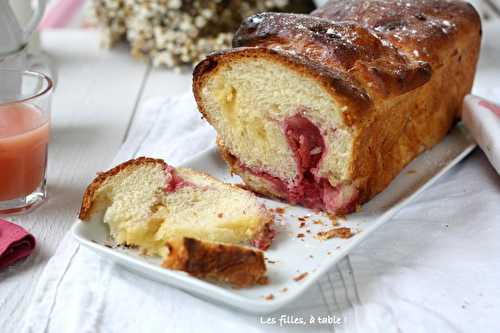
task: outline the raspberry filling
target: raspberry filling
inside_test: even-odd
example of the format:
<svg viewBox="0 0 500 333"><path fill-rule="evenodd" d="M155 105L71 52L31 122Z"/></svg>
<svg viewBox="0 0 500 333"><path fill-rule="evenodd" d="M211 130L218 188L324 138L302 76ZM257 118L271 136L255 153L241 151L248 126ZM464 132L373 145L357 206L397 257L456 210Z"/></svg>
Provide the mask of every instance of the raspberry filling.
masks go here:
<svg viewBox="0 0 500 333"><path fill-rule="evenodd" d="M193 184L191 184L180 177L177 173L174 167L167 165L164 170L170 177L170 179L169 183L165 186L164 191L168 193L170 193L174 192L183 187L191 185Z"/></svg>
<svg viewBox="0 0 500 333"><path fill-rule="evenodd" d="M267 223L262 230L262 231L257 234L255 238L251 241L251 245L259 249L264 251L268 249L271 245L272 241L276 234L276 231L272 228L272 224L271 223Z"/></svg>
<svg viewBox="0 0 500 333"><path fill-rule="evenodd" d="M272 222L265 224L262 230L256 234L255 238L250 242L252 246L264 251L269 248L276 233L272 226ZM185 180L178 175L174 167L167 165L164 169L165 173L169 176L169 181L163 190L164 192L168 193L172 193L182 188L189 186L196 186L190 182ZM264 211L266 209L263 207Z"/></svg>
<svg viewBox="0 0 500 333"><path fill-rule="evenodd" d="M294 153L298 171L298 175L295 182L297 184L289 189L288 200L294 203L300 203L307 207L315 209L324 209L321 187L325 186L329 186L328 182L320 179L316 179L317 168L325 150L325 145L323 137L318 128L308 119L300 115L296 115L286 119L284 123L284 130L289 146Z"/></svg>
<svg viewBox="0 0 500 333"><path fill-rule="evenodd" d="M330 213L335 214L345 214L354 211L359 197L358 192L355 186L342 184L332 187L327 179L318 175L318 167L320 162L326 151L325 143L318 127L305 117L299 114L285 119L283 126L283 130L286 136L289 147L293 151L298 170L298 174L294 182L290 184L261 170L257 170L244 165L239 162L239 167L250 172L255 175L263 178L273 184L275 190L290 202L294 204L299 204L312 209L325 210Z"/></svg>

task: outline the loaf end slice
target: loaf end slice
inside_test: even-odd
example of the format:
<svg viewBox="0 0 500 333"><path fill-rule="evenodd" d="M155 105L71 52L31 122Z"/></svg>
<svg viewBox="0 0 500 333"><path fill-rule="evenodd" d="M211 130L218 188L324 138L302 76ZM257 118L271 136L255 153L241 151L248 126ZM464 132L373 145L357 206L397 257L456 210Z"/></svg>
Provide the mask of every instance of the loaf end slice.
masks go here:
<svg viewBox="0 0 500 333"><path fill-rule="evenodd" d="M141 157L124 163L100 175L90 184L85 192L79 216L81 220L87 221L96 216L102 217L103 222L109 226L111 235L118 244L137 246L144 254L165 256L169 253L165 241L182 237L193 237L204 241L251 245L267 250L275 234L272 228L273 216L262 204L258 203L255 195L236 186L223 183L205 174L185 168L173 168L162 160Z"/></svg>
<svg viewBox="0 0 500 333"><path fill-rule="evenodd" d="M166 242L169 250L169 254L162 264L163 267L186 272L191 275L199 278L210 279L226 283L238 288L247 287L259 284L267 284L266 269L263 253L253 249L241 246L226 244L204 242L197 239L184 237Z"/></svg>

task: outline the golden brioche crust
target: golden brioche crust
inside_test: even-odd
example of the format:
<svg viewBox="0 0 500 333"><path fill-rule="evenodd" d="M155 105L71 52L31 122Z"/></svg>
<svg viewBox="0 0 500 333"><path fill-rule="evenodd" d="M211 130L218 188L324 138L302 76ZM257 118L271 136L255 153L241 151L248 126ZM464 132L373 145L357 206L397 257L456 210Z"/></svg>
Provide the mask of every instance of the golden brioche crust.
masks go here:
<svg viewBox="0 0 500 333"><path fill-rule="evenodd" d="M109 170L105 172L99 173L97 177L89 184L84 193L80 210L78 215L79 219L83 221L87 221L90 217L94 200L94 194L97 189L109 178L128 168L133 167L149 164L157 164L163 168L167 168L167 164L163 160L145 157L138 157L138 158L130 160L120 164Z"/></svg>
<svg viewBox="0 0 500 333"><path fill-rule="evenodd" d="M311 15L317 17L339 22L346 21L358 22L366 28L375 31L386 38L401 52L419 57L413 54L413 50L427 48L429 52L423 52L422 57L427 61L440 60L432 57L433 50L452 44L456 35L471 30L477 30L481 24L479 15L469 2L458 0L400 0L396 1L380 0L365 1L357 0L339 0L328 2L323 6L312 12Z"/></svg>
<svg viewBox="0 0 500 333"><path fill-rule="evenodd" d="M390 95L398 95L416 88L424 84L430 79L431 69L428 63L407 57L399 52L395 47L376 32L366 28L359 23L350 21L338 23L329 19L306 15L279 13L263 13L252 17L243 22L235 36L233 44L236 48L254 46L288 51L296 55L302 55L311 62L320 64L335 72L347 72L356 79L355 84L368 91L372 90L386 97ZM363 82L371 82L371 86L367 86Z"/></svg>
<svg viewBox="0 0 500 333"><path fill-rule="evenodd" d="M263 284L267 282L266 273L266 267L263 254L262 252L241 246L206 242L191 238L183 238L166 242L170 253L162 264L163 267L177 270L184 271L193 276L206 279L212 279L223 282L228 283L237 288L247 287L258 284Z"/></svg>
<svg viewBox="0 0 500 333"><path fill-rule="evenodd" d="M361 113L372 108L372 101L363 89L360 88L349 76L342 72L326 67L319 63L311 62L306 58L299 55L293 55L287 52L275 49L260 47L239 47L239 48L222 51L212 54L196 66L193 73L193 93L199 107L199 110L210 123L209 115L205 111L201 98L201 89L207 79L225 64L244 58L266 58L283 64L306 76L313 78L323 85L334 97L349 108L353 114Z"/></svg>

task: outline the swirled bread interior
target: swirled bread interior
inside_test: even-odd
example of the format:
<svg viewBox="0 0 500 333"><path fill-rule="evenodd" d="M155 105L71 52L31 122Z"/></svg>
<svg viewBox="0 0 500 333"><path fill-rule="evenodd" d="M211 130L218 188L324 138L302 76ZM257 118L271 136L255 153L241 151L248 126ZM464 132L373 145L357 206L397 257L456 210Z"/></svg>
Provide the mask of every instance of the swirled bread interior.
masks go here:
<svg viewBox="0 0 500 333"><path fill-rule="evenodd" d="M181 168L174 169L161 160L139 158L120 165L109 171L98 176L86 190L80 214L81 220L87 220L98 214L102 214L104 223L108 224L112 236L117 243L139 247L145 254L165 256L169 253L165 242L186 237L209 242L236 244L252 244L262 249L267 248L270 244L273 234L270 228L272 217L262 205L257 203L255 195L232 185L225 184L206 175L189 169Z"/></svg>

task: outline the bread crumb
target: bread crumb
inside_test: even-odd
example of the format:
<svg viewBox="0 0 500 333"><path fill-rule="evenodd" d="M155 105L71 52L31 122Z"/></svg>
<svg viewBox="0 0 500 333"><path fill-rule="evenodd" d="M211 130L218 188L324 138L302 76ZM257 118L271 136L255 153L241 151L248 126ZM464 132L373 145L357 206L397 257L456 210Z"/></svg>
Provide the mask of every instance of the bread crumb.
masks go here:
<svg viewBox="0 0 500 333"><path fill-rule="evenodd" d="M344 227L339 227L341 228L337 228L331 229L327 231L322 231L317 233L317 238L323 240L325 240L333 238L339 238L346 239L352 237L354 234L351 229L352 228Z"/></svg>
<svg viewBox="0 0 500 333"><path fill-rule="evenodd" d="M266 301L267 300L273 300L274 299L274 295L272 293L264 297Z"/></svg>
<svg viewBox="0 0 500 333"><path fill-rule="evenodd" d="M293 278L294 281L298 282L302 280L306 277L307 277L308 273L309 272L305 272Z"/></svg>
<svg viewBox="0 0 500 333"><path fill-rule="evenodd" d="M218 213L217 217L218 215L218 218L223 218L224 214L223 216L223 213Z"/></svg>
<svg viewBox="0 0 500 333"><path fill-rule="evenodd" d="M283 292L283 293L288 291L288 287L287 289L286 287L282 289L279 291Z"/></svg>
<svg viewBox="0 0 500 333"><path fill-rule="evenodd" d="M313 224L321 225L324 225L322 221L320 220L315 220L314 219Z"/></svg>
<svg viewBox="0 0 500 333"><path fill-rule="evenodd" d="M275 212L279 214L284 214L285 212L285 208L281 207L277 207L276 209L275 207Z"/></svg>
<svg viewBox="0 0 500 333"><path fill-rule="evenodd" d="M299 226L299 228L301 228L305 227L305 222L301 222Z"/></svg>

